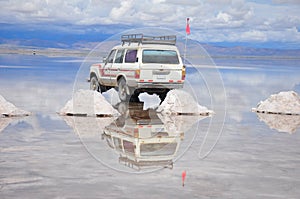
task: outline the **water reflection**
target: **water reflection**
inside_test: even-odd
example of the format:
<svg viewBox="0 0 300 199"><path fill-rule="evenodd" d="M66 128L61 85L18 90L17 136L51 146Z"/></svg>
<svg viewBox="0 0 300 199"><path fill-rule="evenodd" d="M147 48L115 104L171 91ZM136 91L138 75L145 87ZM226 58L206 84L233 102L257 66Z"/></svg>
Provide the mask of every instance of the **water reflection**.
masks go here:
<svg viewBox="0 0 300 199"><path fill-rule="evenodd" d="M102 136L106 141L109 147L115 151L119 156L119 163L138 170L148 167L166 167L173 168L173 159L176 155L179 148L180 144L184 137L184 132L172 131L168 131L164 124L153 109L143 110L143 104L130 104L120 103L118 106L119 110L123 110L122 115L116 122L111 124L104 129Z"/></svg>
<svg viewBox="0 0 300 199"><path fill-rule="evenodd" d="M257 113L258 118L259 120L264 122L265 124L269 126L269 128L277 130L279 132L284 132L292 134L293 133L300 127L300 116L298 115L285 115L273 114Z"/></svg>
<svg viewBox="0 0 300 199"><path fill-rule="evenodd" d="M5 118L3 117L2 119L0 115L0 117L0 133L14 120L11 118Z"/></svg>
<svg viewBox="0 0 300 199"><path fill-rule="evenodd" d="M114 120L114 118L112 117L107 117L103 118L99 117L90 117L70 116L61 116L68 126L70 126L78 136L82 139L86 139L98 137L100 136L106 126L110 125Z"/></svg>
<svg viewBox="0 0 300 199"><path fill-rule="evenodd" d="M114 107L119 110L121 116L115 120L112 118L78 117L63 116L63 118L69 126L71 126L78 135L81 141L91 155L103 164L115 170L131 172L139 172L143 171L148 172L163 168L173 168L173 164L177 157L182 151L181 144L185 138L185 132L189 130L193 125L201 119L207 118L203 116L199 117L181 116L168 116L158 115L154 109L143 110L143 103L120 103ZM190 134L186 141L190 143L193 136ZM184 147L188 146L185 142Z"/></svg>
<svg viewBox="0 0 300 199"><path fill-rule="evenodd" d="M72 96L74 77L79 66L72 67L63 62L47 69L41 67L58 58L29 62L34 68L21 70L0 68L0 94L5 96L17 106L36 114L20 122L14 118L0 118L0 129L5 129L0 133L1 149L0 168L1 172L0 189L2 198L18 198L20 194L34 198L36 191L32 191L39 188L39 197L55 197L56 193L87 198L111 196L130 193L128 197L137 196L143 197L148 187L154 187L158 190L157 194L165 198L171 194L191 198L201 194L208 197L230 198L241 198L248 194L250 198L269 196L284 198L298 198L299 194L297 187L300 178L299 165L299 144L300 138L299 117L293 117L287 116L287 122L294 120L294 124L286 124L298 130L291 136L281 132L271 137L272 131L257 119L257 115L251 112L251 108L256 106L257 102L268 97L273 93L286 90L294 90L300 93L299 79L300 67L288 66L274 62L270 67L260 67L256 70L249 70L221 69L222 77L226 88L227 106L227 113L222 135L216 147L208 158L202 161L197 157L198 151L202 148L201 157L214 146L219 134L215 127L223 119L215 120L219 117L218 106L208 108L215 110L214 121L206 119L192 125L192 119L187 117L170 117L158 116L163 123L166 132L184 132L184 139L180 141L176 154L173 158L174 170L146 175L125 175L107 171L99 163L119 171L134 172L153 171L155 169L144 166L138 171L119 162L120 154L108 145L107 140L103 135L105 127L126 124L131 120L130 111L126 106L122 106L127 117L116 121L105 118L64 117L83 143L78 142L77 136L73 135L63 122L55 114ZM184 189L189 192L184 192L179 189L181 178L180 174L184 166L188 169L188 184ZM190 73L186 75L198 90L205 90L204 86L197 76ZM16 63L4 63L0 59L1 65L21 65L25 59L18 59L19 55L11 55L7 61ZM200 92L202 96L198 96L202 105L210 104L206 101L207 96L205 92ZM241 65L236 60L230 59L223 65ZM245 61L245 67L255 67L256 63ZM191 148L185 153L196 133L198 134ZM289 72L273 72L276 68L289 70ZM164 163L156 168L162 168L169 163ZM82 143L86 147L89 153L82 149ZM36 74L45 74L37 79ZM208 144L201 146L204 139ZM90 153L98 162L90 158ZM177 161L183 153L184 157ZM81 81L85 81L85 75ZM127 183L130 177L131 183ZM273 121L271 117L267 120ZM124 134L119 133L119 137Z"/></svg>

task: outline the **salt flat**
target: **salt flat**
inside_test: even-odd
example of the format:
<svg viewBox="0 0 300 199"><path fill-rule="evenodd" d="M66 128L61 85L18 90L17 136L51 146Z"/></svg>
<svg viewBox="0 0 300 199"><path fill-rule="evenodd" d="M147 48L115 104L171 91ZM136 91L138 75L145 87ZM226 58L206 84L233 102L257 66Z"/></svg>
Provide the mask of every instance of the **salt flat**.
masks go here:
<svg viewBox="0 0 300 199"><path fill-rule="evenodd" d="M122 112L127 116L115 121L104 121L99 118L73 118L68 122L56 113L72 98L74 88L90 87L85 79L86 68L80 68L80 62L66 60L78 60L74 58L15 55L1 55L0 65L13 66L9 68L0 68L0 92L6 99L22 109L32 112L31 116L19 118L0 118L1 129L0 136L0 198L7 198L129 198L268 198L297 198L300 194L300 173L298 168L300 164L299 152L300 129L296 126L292 134L282 132L270 127L250 110L260 101L266 99L272 94L285 90L294 90L299 93L299 80L300 68L293 62L286 61L284 65L276 60L261 63L259 69L253 70L218 69L223 81L227 99L214 93L210 96L205 82L199 73L205 74L209 68L187 68L187 92L191 92L195 88L193 96L197 96L198 103L214 111L216 115L195 120L191 118L182 118L163 120L150 112L146 121L136 113L145 113L135 110L144 107L140 105ZM166 164L158 164L140 168L128 166L120 157L120 152L117 147L120 139L134 139L127 134L109 133L104 134L104 129L123 129L129 127L136 127L137 122L151 122L152 132L165 130L164 136L177 143L178 149L171 159L173 166L165 168ZM242 67L239 61L240 60L226 60L227 66ZM226 100L226 116L223 118L221 103ZM185 186L182 188L181 173L186 170ZM136 141L142 141L150 138L143 134ZM282 67L284 72L279 73L271 69ZM256 66L249 61L246 65L251 68ZM150 128L150 123L143 126L145 131ZM147 155L152 157L155 153L148 150ZM34 67L13 68L21 65ZM221 102L212 104L211 97L215 97L214 102ZM185 127L186 121L194 121ZM223 65L216 60L216 65ZM177 129L175 133L169 129ZM109 134L116 139L110 139Z"/></svg>

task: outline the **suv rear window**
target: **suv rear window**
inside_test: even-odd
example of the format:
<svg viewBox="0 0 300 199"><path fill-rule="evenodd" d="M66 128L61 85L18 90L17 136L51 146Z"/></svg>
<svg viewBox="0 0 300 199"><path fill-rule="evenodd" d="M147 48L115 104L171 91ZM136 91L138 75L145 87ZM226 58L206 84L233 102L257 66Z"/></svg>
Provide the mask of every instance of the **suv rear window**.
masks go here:
<svg viewBox="0 0 300 199"><path fill-rule="evenodd" d="M177 145L178 144L174 142L172 143L151 143L141 144L140 147L140 154L143 156L157 156L168 155L172 155L175 153Z"/></svg>
<svg viewBox="0 0 300 199"><path fill-rule="evenodd" d="M145 63L154 63L171 64L179 64L179 61L178 56L176 51L170 50L160 50L146 49L148 50L143 50L142 62Z"/></svg>

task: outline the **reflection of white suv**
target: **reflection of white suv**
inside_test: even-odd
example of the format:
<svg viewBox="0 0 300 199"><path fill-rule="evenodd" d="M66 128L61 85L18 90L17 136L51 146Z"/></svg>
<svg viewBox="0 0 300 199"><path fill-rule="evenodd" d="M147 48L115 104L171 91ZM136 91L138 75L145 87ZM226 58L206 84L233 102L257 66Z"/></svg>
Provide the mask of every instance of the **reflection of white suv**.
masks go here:
<svg viewBox="0 0 300 199"><path fill-rule="evenodd" d="M121 101L127 101L131 95L133 99L138 97L140 92L147 92L151 94L155 93L159 95L161 99L164 99L169 89L182 88L185 80L185 67L182 62L179 52L176 46L176 36L159 36L151 37L140 34L131 34L129 35L122 35L121 39L122 44L114 47L103 63L93 64L90 68L90 89L103 92L111 88L117 88Z"/></svg>
<svg viewBox="0 0 300 199"><path fill-rule="evenodd" d="M143 110L141 106L131 105L125 109L129 111L124 113L114 122L104 128L102 138L106 140L109 147L111 147L119 156L119 161L130 167L140 169L148 167L160 167L160 166L172 168L174 159L180 146L181 142L184 138L184 132L172 131L168 132L164 124L159 118L155 110ZM126 105L126 103L121 103L120 105Z"/></svg>

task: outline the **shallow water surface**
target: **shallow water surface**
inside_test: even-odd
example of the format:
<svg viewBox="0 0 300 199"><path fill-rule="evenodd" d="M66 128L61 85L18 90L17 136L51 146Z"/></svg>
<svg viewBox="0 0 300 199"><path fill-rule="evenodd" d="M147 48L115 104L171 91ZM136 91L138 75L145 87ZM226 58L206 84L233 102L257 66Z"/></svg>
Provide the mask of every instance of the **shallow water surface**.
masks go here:
<svg viewBox="0 0 300 199"><path fill-rule="evenodd" d="M261 116L251 112L251 108L256 106L259 101L267 98L272 94L287 90L294 90L300 93L300 68L294 60L247 60L223 59L215 60L226 94L226 99L213 93L214 102L226 105L226 118L220 114L222 107L211 103L210 96L205 93L217 88L207 88L204 75L211 69L199 67L187 67L187 91L193 90L200 104L214 110L216 114L211 117L193 117L189 116L165 117L158 115L152 110L142 110L142 104L120 104L115 106L123 115L115 121L110 118L73 117L62 117L56 114L72 96L75 79L88 89L89 85L84 78L85 74L78 74L82 60L78 58L68 58L16 55L0 55L0 94L18 107L32 112L32 116L20 118L0 118L0 198L152 198L299 198L300 172L298 168L300 164L300 136L299 117L277 117L266 115ZM186 171L185 187L182 186L182 171Z"/></svg>

